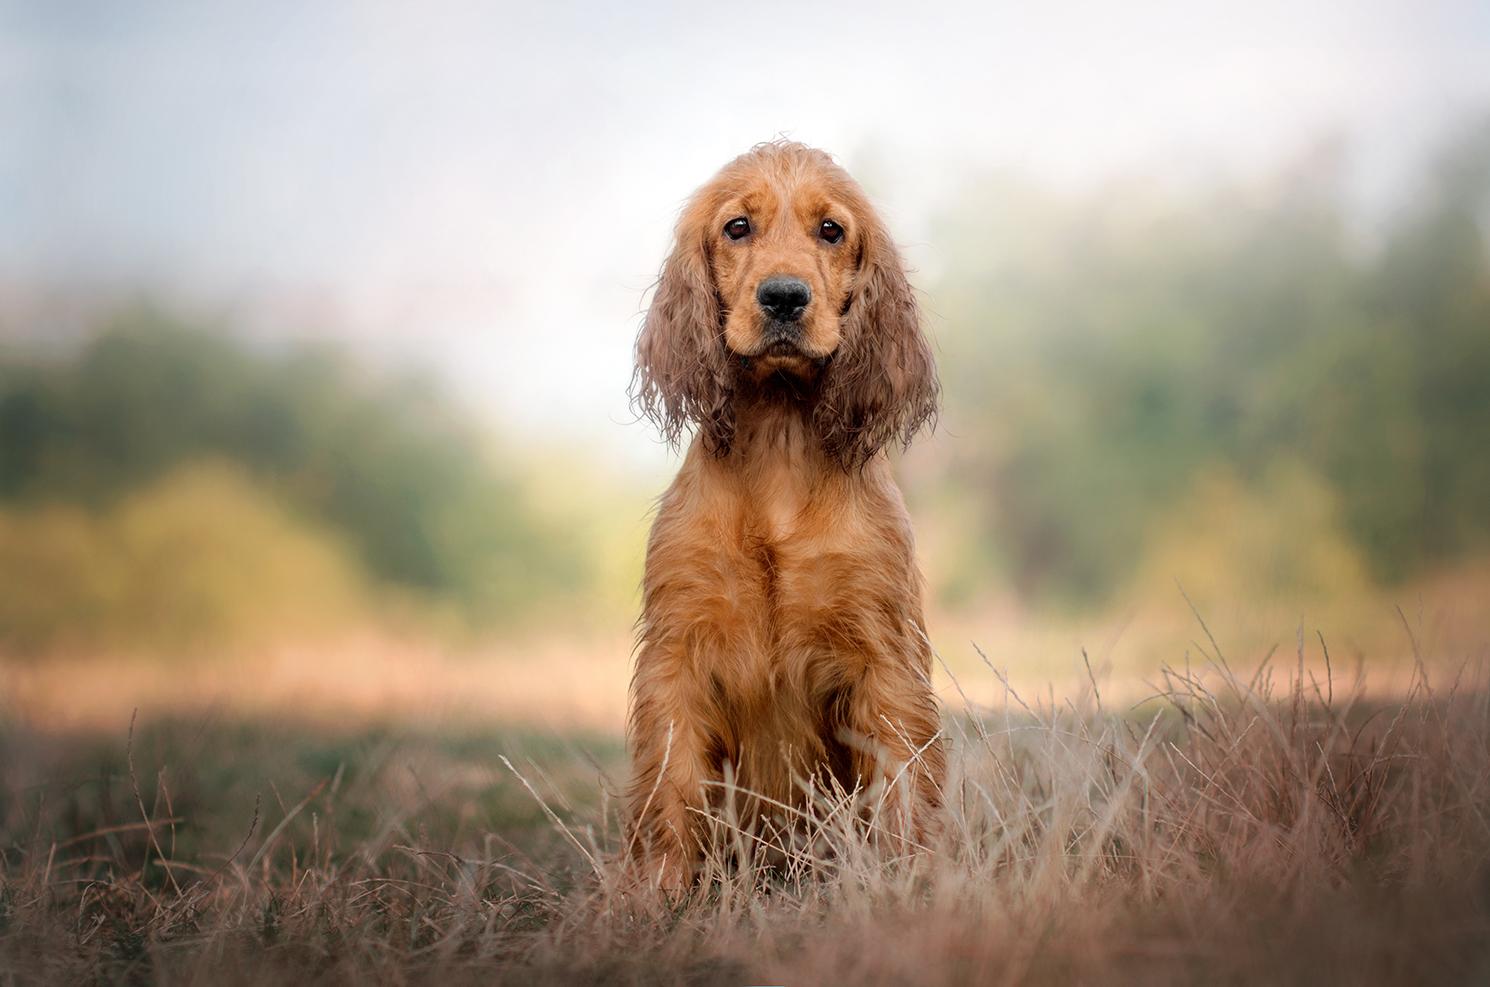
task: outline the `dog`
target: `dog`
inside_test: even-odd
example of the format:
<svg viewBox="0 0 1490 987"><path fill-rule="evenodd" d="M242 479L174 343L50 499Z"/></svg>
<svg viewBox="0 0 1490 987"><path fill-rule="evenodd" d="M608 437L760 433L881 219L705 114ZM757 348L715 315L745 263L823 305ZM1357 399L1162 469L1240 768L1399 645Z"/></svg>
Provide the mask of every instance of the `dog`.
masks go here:
<svg viewBox="0 0 1490 987"><path fill-rule="evenodd" d="M637 340L633 401L671 443L693 434L682 467L660 500L647 549L627 730L633 773L626 795L630 855L661 887L678 888L693 882L708 846L708 816L740 793L732 808L747 827L784 807L800 807L809 788L880 793L900 838L913 841L925 831L939 802L944 762L912 526L885 453L934 423L940 394L933 356L898 249L859 185L825 153L795 142L761 144L728 164L686 204Z"/></svg>

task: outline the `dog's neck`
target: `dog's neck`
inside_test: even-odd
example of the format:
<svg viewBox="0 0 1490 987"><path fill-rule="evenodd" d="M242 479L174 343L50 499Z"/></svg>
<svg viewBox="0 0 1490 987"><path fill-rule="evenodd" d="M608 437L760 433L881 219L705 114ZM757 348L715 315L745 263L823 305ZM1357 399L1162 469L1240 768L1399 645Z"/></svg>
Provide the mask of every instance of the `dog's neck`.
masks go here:
<svg viewBox="0 0 1490 987"><path fill-rule="evenodd" d="M805 466L818 466L818 459L824 459L821 440L813 423L810 409L799 405L771 403L753 405L747 409L736 408L736 429L728 458L741 468L784 458Z"/></svg>
<svg viewBox="0 0 1490 987"><path fill-rule="evenodd" d="M709 464L720 482L732 492L729 502L740 505L747 528L771 543L792 538L810 506L837 499L830 493L842 482L843 474L827 457L812 419L811 404L806 401L763 399L758 395L736 399L736 428L729 452Z"/></svg>
<svg viewBox="0 0 1490 987"><path fill-rule="evenodd" d="M847 474L823 449L822 439L814 420L816 385L791 378L767 381L764 385L738 389L734 399L735 431L729 452L714 462L725 482L735 489L767 532L779 537L792 530L807 506L831 501L858 477Z"/></svg>
<svg viewBox="0 0 1490 987"><path fill-rule="evenodd" d="M786 373L776 373L760 379L743 379L738 381L733 397L734 433L729 458L738 469L764 465L783 458L800 467L819 466L817 460L823 457L821 440L813 421L818 384Z"/></svg>

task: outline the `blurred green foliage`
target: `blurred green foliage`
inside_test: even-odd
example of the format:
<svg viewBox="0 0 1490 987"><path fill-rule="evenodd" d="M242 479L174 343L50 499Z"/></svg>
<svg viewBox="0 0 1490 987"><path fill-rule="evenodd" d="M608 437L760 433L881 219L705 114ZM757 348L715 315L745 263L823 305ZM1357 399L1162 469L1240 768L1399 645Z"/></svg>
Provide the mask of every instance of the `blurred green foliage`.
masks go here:
<svg viewBox="0 0 1490 987"><path fill-rule="evenodd" d="M214 483L230 506L212 517L240 534L197 535L197 551L208 554L248 536L284 535L278 547L295 557L297 539L336 544L372 582L413 594L477 624L511 619L533 605L582 593L591 577L584 550L555 519L538 512L514 469L479 430L428 381L375 375L327 347L264 353L227 334L189 326L147 308L120 316L83 347L59 359L14 349L0 358L0 501L12 530L5 569L23 568L17 525L48 524L56 536L30 538L32 555L38 543L82 543L128 525L130 499L147 491L170 500L157 486L162 477L205 459L236 464L237 471L220 471ZM266 571L240 585L249 599L274 595L276 576ZM102 573L130 556L96 547L82 551ZM205 497L200 482L176 516L183 526ZM36 511L61 505L73 508L38 523ZM253 522L272 513L281 520Z"/></svg>
<svg viewBox="0 0 1490 987"><path fill-rule="evenodd" d="M939 319L949 457L918 492L957 520L967 550L938 575L951 595L968 594L998 575L1031 600L1091 606L1153 583L1158 568L1183 579L1182 545L1219 571L1249 572L1278 591L1323 583L1342 590L1358 585L1356 556L1370 581L1391 583L1490 548L1490 125L1448 146L1408 200L1377 230L1359 230L1345 201L1341 153L1329 146L1261 186L1153 187L1141 182L1117 183L1088 200L1072 201L1010 178L977 179L942 217L932 238L948 263L927 294ZM1312 517L1310 524L1267 521L1269 513Z"/></svg>

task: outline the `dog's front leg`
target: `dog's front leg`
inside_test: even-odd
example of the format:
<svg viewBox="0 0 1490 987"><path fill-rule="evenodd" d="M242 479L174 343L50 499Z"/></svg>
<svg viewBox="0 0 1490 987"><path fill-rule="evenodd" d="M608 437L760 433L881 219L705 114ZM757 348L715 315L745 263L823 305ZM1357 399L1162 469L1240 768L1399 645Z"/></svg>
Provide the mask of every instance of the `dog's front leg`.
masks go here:
<svg viewBox="0 0 1490 987"><path fill-rule="evenodd" d="M924 845L933 833L936 810L940 807L945 768L940 716L923 663L898 656L872 661L846 699L841 739L851 748L854 773L860 783L876 795L873 812L878 830L900 844Z"/></svg>
<svg viewBox="0 0 1490 987"><path fill-rule="evenodd" d="M627 798L629 826L627 842L631 863L645 882L669 891L681 891L692 882L702 849L700 835L706 803L705 784L709 775L708 752L712 743L700 727L706 720L700 704L705 701L686 672L687 662L661 642L644 644L638 655L628 726L628 744L632 752L633 776Z"/></svg>

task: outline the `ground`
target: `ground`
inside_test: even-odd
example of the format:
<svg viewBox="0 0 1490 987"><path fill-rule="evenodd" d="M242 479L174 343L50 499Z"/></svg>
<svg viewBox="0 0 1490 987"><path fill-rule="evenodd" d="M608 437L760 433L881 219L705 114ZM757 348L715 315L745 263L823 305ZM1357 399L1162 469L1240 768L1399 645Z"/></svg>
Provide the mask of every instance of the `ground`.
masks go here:
<svg viewBox="0 0 1490 987"><path fill-rule="evenodd" d="M1465 983L1490 979L1490 697L1477 664L1446 671L1421 666L1397 697L1381 697L1324 659L1319 645L1242 673L1203 637L1191 665L1163 673L1148 703L1116 702L1097 674L1079 694L1041 701L1013 692L946 713L954 756L941 832L923 849L894 848L876 835L874 791L846 803L825 798L795 822L801 838L784 866L767 867L747 836L716 819L719 846L698 889L679 899L636 887L617 863L623 843L614 796L626 773L620 738L606 730L500 729L456 717L422 724L364 716L336 724L287 705L246 715L223 706L123 714L115 724L49 724L14 714L0 731L4 840L0 892L0 968L7 982L191 983L376 982L779 984L1021 982Z"/></svg>

